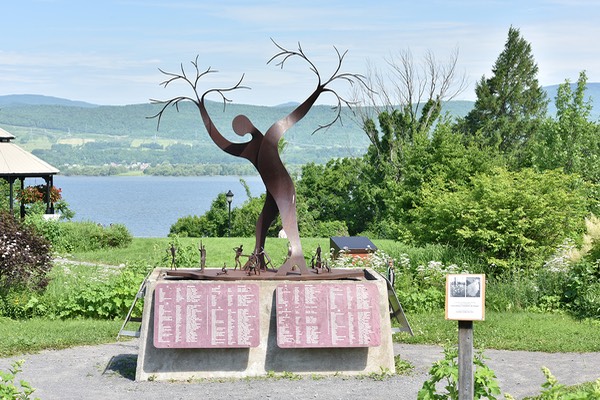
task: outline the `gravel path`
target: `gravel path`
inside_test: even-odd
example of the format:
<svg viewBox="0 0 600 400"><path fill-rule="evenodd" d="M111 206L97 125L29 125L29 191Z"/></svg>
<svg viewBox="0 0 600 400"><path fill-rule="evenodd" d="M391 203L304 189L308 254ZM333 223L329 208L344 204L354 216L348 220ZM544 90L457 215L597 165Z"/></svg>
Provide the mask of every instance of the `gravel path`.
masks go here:
<svg viewBox="0 0 600 400"><path fill-rule="evenodd" d="M217 399L414 399L423 382L428 378L427 373L432 363L443 357L442 348L435 346L394 344L395 352L416 367L409 375L395 376L380 381L367 377L329 377L321 378L305 377L299 380L277 379L252 379L192 382L134 382L138 345L137 340L102 345L78 347L57 351L45 351L35 354L0 359L0 369L6 370L13 360L25 359L24 370L17 378L29 381L36 390L34 394L44 400L61 399L185 399L200 398L204 400ZM538 394L542 384L545 380L541 371L542 366L548 367L561 383L570 385L600 378L600 353L563 353L557 354L488 350L484 354L490 358L486 362L496 373L503 393L509 393L516 398Z"/></svg>

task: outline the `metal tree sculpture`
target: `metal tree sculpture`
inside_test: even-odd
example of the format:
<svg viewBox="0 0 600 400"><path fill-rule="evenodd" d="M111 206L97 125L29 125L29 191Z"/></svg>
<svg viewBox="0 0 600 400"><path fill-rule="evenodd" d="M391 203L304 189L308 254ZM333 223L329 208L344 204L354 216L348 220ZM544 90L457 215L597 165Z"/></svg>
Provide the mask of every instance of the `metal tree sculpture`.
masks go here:
<svg viewBox="0 0 600 400"><path fill-rule="evenodd" d="M165 87L176 81L183 81L192 88L196 97L180 96L164 101L152 101L163 105L161 109L154 117L158 117L158 124L168 106L177 106L184 101L191 101L197 106L208 134L217 146L229 154L248 159L255 167L262 179L266 189L266 199L256 225L256 240L253 254L259 258L261 266L265 267L263 252L268 229L275 220L278 214L281 215L282 225L290 244L288 258L278 270L277 275L285 275L294 269L301 274L309 273L303 254L298 229L296 206L296 194L293 182L279 155L278 144L284 133L305 116L322 93L331 93L337 99L336 114L332 121L315 129L313 133L319 130L328 128L341 118L342 105L352 106L350 102L328 87L335 80L345 80L352 85L356 82L365 85L362 75L339 72L346 53L341 54L336 48L337 60L337 67L332 75L324 82L316 67L305 54L299 44L296 51L287 50L273 41L280 51L267 62L277 61L281 69L290 58L300 58L309 64L311 70L318 78L317 86L308 98L285 117L274 123L263 135L245 115L237 115L231 123L235 133L240 136L251 135L251 140L241 143L231 142L222 135L214 124L205 106L205 99L208 94L219 93L224 103L229 102L224 93L246 87L241 85L244 76L232 87L223 89L211 89L199 94L198 85L201 78L207 74L217 72L210 67L202 72L198 67L198 58L190 63L194 66L194 75L188 75L182 64L180 73L160 71L171 78L160 84Z"/></svg>

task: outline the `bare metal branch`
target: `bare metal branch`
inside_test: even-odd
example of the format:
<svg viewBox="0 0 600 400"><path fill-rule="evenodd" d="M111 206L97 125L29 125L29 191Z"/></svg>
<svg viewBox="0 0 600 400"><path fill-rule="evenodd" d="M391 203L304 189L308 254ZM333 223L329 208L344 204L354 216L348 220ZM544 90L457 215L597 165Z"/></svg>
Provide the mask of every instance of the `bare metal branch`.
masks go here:
<svg viewBox="0 0 600 400"><path fill-rule="evenodd" d="M168 79L159 84L166 88L171 84L178 81L182 81L192 89L195 97L181 96L176 97L166 100L161 100L151 99L151 104L163 104L158 113L147 118L157 118L157 129L159 128L162 117L167 108L174 106L178 113L180 102L189 101L199 106L206 96L211 93L218 93L223 102L224 109L227 103L232 101L226 97L225 93L240 89L249 89L249 87L241 85L245 75L242 75L238 82L231 87L225 88L215 88L207 90L200 94L198 87L199 81L206 75L218 72L210 67L203 71L200 70L197 55L195 60L191 61L193 68L193 77L190 77L182 64L180 66L181 72L177 73L169 72L159 68L159 71L168 77Z"/></svg>
<svg viewBox="0 0 600 400"><path fill-rule="evenodd" d="M326 130L337 122L341 122L342 116L343 105L346 105L351 111L356 102L345 98L334 90L327 86L338 80L347 82L352 86L361 86L364 91L368 93L370 89L364 76L359 74L351 73L341 73L341 68L347 51L342 53L334 46L337 57L337 64L335 69L328 79L323 82L321 75L315 65L304 52L299 42L297 50L289 50L271 39L274 44L280 51L269 60L268 63L281 59L276 65L282 68L287 60L293 57L298 57L308 63L310 69L318 78L317 90L323 93L331 93L335 97L337 105L333 108L335 111L335 116L330 122L321 125L311 133L314 133L321 130Z"/></svg>

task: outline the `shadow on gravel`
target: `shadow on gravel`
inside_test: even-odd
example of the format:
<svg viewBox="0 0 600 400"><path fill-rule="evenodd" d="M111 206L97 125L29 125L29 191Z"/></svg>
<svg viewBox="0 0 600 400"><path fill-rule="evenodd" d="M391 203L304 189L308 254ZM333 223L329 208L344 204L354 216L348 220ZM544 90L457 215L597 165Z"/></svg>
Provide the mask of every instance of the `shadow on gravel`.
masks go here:
<svg viewBox="0 0 600 400"><path fill-rule="evenodd" d="M122 354L111 357L103 373L104 374L112 375L114 374L122 376L122 377L133 381L135 380L136 368L137 363L138 355L134 354Z"/></svg>

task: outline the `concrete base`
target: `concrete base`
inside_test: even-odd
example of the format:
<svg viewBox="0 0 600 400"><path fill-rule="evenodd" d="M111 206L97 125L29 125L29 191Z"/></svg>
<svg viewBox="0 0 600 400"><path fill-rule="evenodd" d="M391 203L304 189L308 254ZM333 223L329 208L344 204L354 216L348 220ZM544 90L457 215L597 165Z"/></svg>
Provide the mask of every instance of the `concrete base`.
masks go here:
<svg viewBox="0 0 600 400"><path fill-rule="evenodd" d="M379 308L381 344L374 347L319 348L280 348L277 344L277 325L275 307L275 295L276 287L289 281L244 281L259 284L260 330L260 343L257 347L247 348L155 348L154 343L154 293L157 283L162 281L165 270L156 268L149 277L147 282L136 374L136 380L182 380L206 378L240 378L265 375L269 372L289 372L301 374L345 374L350 375L380 373L383 367L391 372L395 371L387 288L385 280L372 270L365 274L377 286L380 302ZM201 285L209 285L215 282L196 281L177 281ZM335 284L352 285L357 281L341 280ZM310 285L322 284L311 280ZM332 283L324 280L323 284Z"/></svg>

